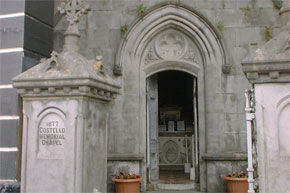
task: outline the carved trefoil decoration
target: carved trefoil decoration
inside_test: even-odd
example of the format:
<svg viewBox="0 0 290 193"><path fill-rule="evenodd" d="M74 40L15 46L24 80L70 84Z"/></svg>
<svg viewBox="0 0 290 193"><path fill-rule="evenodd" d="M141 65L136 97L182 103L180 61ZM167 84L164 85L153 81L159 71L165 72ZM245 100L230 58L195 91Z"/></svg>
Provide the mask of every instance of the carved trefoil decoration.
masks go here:
<svg viewBox="0 0 290 193"><path fill-rule="evenodd" d="M149 47L144 60L145 65L147 65L155 62L161 60L159 61L166 60L184 60L192 62L196 64L199 64L198 54L199 54L198 50L195 46L193 42L183 34L181 32L174 30L167 30L156 37L148 47Z"/></svg>
<svg viewBox="0 0 290 193"><path fill-rule="evenodd" d="M187 50L187 42L183 34L180 33L176 31L170 30L160 35L155 42L155 49L158 56L163 59L173 59L182 58L182 57L185 53Z"/></svg>

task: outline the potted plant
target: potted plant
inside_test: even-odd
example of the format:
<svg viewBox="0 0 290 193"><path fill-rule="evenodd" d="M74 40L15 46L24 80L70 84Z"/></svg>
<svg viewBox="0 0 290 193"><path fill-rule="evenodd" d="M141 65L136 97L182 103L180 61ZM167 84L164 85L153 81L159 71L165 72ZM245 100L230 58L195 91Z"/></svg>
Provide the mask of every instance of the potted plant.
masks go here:
<svg viewBox="0 0 290 193"><path fill-rule="evenodd" d="M247 193L248 191L248 173L246 171L238 173L239 172L237 172L224 176L225 181L226 179L227 184L227 188L229 192L230 193Z"/></svg>
<svg viewBox="0 0 290 193"><path fill-rule="evenodd" d="M114 183L115 181L116 188L116 192L119 193L139 193L139 185L142 180L142 179L139 175L135 174L125 174L121 172L120 173L120 174L113 177L112 180Z"/></svg>

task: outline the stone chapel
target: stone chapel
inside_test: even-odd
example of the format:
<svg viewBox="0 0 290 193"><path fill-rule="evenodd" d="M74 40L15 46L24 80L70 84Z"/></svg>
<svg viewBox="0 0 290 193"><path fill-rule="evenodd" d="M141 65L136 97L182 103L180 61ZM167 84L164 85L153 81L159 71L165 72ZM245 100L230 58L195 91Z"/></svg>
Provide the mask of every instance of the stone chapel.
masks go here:
<svg viewBox="0 0 290 193"><path fill-rule="evenodd" d="M226 183L222 177L233 172L249 171L250 192L290 192L290 187L282 184L290 180L289 114L290 78L290 0L283 0L67 0L16 0L0 0L0 192L51 192L55 193L76 192L116 192L112 177L120 172L138 174L144 178L140 186L142 192L160 190L210 192L226 192ZM275 178L276 186L268 187L270 179ZM244 95L248 88L251 95Z"/></svg>

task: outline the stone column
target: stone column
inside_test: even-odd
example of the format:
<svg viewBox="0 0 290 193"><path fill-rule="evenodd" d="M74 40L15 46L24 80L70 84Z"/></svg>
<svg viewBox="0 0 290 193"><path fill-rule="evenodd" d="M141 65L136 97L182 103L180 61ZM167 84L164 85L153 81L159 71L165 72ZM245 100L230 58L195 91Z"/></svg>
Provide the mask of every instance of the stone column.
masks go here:
<svg viewBox="0 0 290 193"><path fill-rule="evenodd" d="M65 43L63 51L60 53L52 52L51 57L25 72L21 74L14 79L14 85L17 89L19 94L23 97L23 124L21 192L37 193L40 192L60 193L77 192L93 192L97 190L100 192L106 192L107 158L107 135L109 115L108 111L109 103L114 100L120 89L114 80L99 70L102 60L89 61L78 53L78 45L79 33L76 24L80 15L87 12L87 4L74 0L62 5L61 11L66 14L70 24L65 34Z"/></svg>
<svg viewBox="0 0 290 193"><path fill-rule="evenodd" d="M281 11L281 32L271 40L257 50L252 56L248 58L242 63L244 72L250 83L254 85L256 109L256 118L257 146L257 156L258 172L258 179L259 191L265 193L279 192L290 193L290 187L290 121L289 123L290 115L290 25L289 21L290 1L288 0L283 3ZM284 19L288 17L288 21Z"/></svg>

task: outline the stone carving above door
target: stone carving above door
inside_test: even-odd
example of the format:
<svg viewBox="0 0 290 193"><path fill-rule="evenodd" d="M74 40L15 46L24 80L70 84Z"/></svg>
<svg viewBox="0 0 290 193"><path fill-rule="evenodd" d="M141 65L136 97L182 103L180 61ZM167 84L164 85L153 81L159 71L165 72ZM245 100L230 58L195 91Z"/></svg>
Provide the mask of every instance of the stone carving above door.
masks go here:
<svg viewBox="0 0 290 193"><path fill-rule="evenodd" d="M165 32L160 34L156 40L155 43L155 49L158 56L163 59L172 59L181 58L187 50L187 42L183 34L174 30L169 30Z"/></svg>
<svg viewBox="0 0 290 193"><path fill-rule="evenodd" d="M197 56L198 50L192 41L188 38L182 33L178 31L174 30L171 29L163 32L158 35L157 36L149 45L147 51L144 62L146 66L147 65L160 60L185 60L198 64L198 58Z"/></svg>

